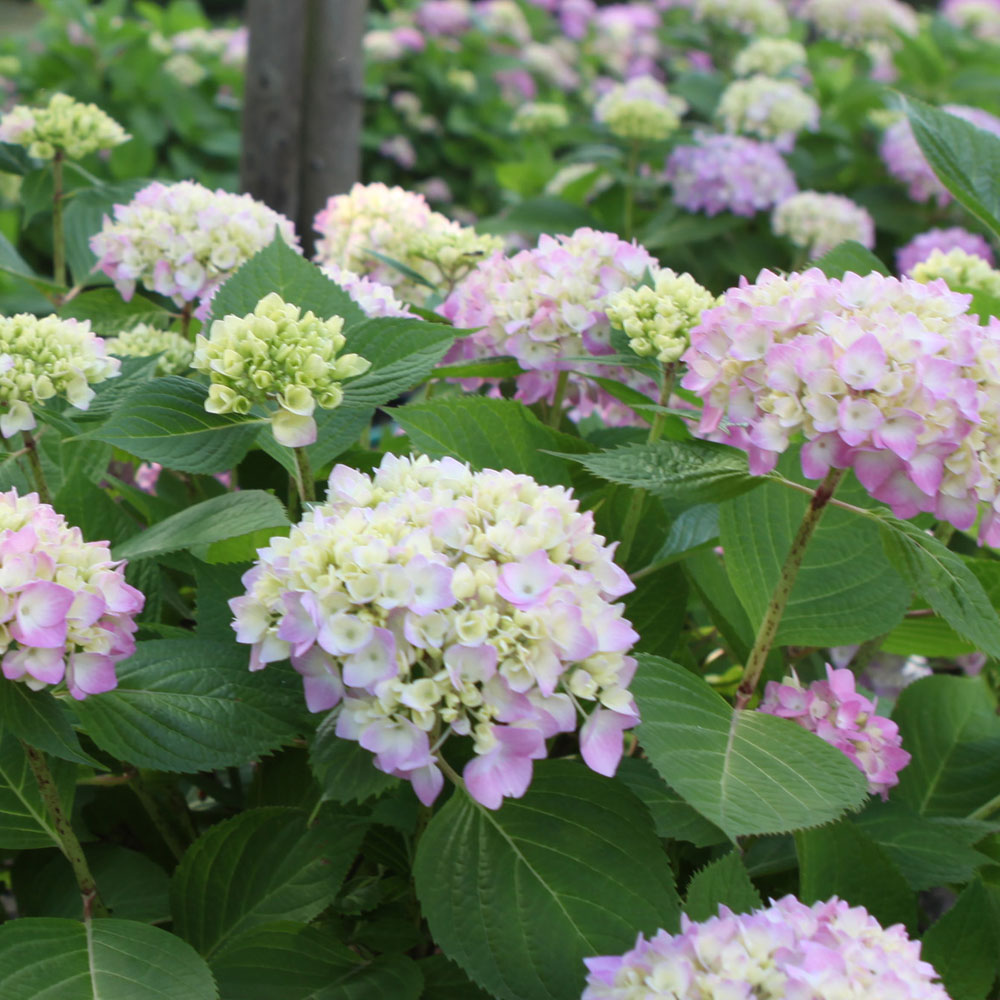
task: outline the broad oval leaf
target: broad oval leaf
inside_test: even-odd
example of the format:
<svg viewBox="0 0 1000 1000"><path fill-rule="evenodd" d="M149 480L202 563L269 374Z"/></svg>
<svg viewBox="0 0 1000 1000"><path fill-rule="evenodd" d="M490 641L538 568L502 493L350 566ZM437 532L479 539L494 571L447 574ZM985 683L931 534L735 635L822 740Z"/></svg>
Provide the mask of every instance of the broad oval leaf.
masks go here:
<svg viewBox="0 0 1000 1000"><path fill-rule="evenodd" d="M359 846L364 828L355 818L326 808L320 821L308 827L306 811L292 808L270 807L251 810L211 827L186 853L172 878L170 894L175 932L208 957L241 934L273 921L309 921L331 903Z"/></svg>
<svg viewBox="0 0 1000 1000"><path fill-rule="evenodd" d="M670 866L644 808L621 784L595 775L580 762L556 761L538 763L531 787L522 799L506 801L499 811L489 812L463 793L457 793L432 820L420 839L414 871L418 896L436 942L474 980L502 1000L578 1000L585 981L584 957L619 953L634 944L636 933L676 927L679 907Z"/></svg>
<svg viewBox="0 0 1000 1000"><path fill-rule="evenodd" d="M28 917L0 925L0 995L6 1000L40 1000L51 997L60 1000L137 1000L141 997L154 997L158 1000L216 1000L218 993L209 967L186 942L164 930L141 923L116 919L91 920L84 924L69 919Z"/></svg>
<svg viewBox="0 0 1000 1000"><path fill-rule="evenodd" d="M136 766L183 773L240 765L293 739L308 723L304 719L299 681L290 671L274 666L258 674L249 673L246 650L234 644L193 639L158 640L139 644L136 654L116 667L119 681L116 690L80 702L76 710L87 732L99 747Z"/></svg>
<svg viewBox="0 0 1000 1000"><path fill-rule="evenodd" d="M688 884L684 910L688 917L695 921L701 921L717 915L719 906L724 905L735 913L747 913L762 906L761 896L751 880L738 851L734 850L696 872Z"/></svg>
<svg viewBox="0 0 1000 1000"><path fill-rule="evenodd" d="M0 728L4 728L42 751L65 760L97 766L97 762L83 751L77 736L70 723L69 715L63 705L47 691L32 692L25 684L7 682L0 684Z"/></svg>
<svg viewBox="0 0 1000 1000"><path fill-rule="evenodd" d="M815 261L810 265L819 268L829 277L838 279L848 272L853 272L860 275L866 275L873 272L888 276L889 272L884 263L874 254L857 241L848 240L839 244Z"/></svg>
<svg viewBox="0 0 1000 1000"><path fill-rule="evenodd" d="M828 822L861 803L869 793L864 775L845 755L789 720L753 711L736 711L703 680L681 666L661 658L639 654L639 670L631 686L643 720L638 731L642 747L661 777L700 813L732 838L748 834L780 833Z"/></svg>

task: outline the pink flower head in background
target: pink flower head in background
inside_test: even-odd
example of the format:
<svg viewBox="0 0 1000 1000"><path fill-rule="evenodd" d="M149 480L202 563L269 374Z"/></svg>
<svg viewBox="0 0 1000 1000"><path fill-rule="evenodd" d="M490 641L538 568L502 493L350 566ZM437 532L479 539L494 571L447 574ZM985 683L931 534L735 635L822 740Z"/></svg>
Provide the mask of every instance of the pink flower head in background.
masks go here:
<svg viewBox="0 0 1000 1000"><path fill-rule="evenodd" d="M703 212L711 217L725 210L741 216L751 216L774 205L795 193L797 189L795 177L778 150L773 144L733 135L713 135L701 134L696 145L679 146L671 154L666 162L665 178L673 187L673 201L690 212Z"/></svg>
<svg viewBox="0 0 1000 1000"><path fill-rule="evenodd" d="M845 754L866 776L871 792L887 799L889 789L899 783L898 773L909 763L910 754L902 748L898 727L889 719L876 714L876 706L872 701L856 691L854 674L848 669L835 669L827 664L827 680L815 681L805 688L794 675L781 683L769 681L758 711L793 720Z"/></svg>
<svg viewBox="0 0 1000 1000"><path fill-rule="evenodd" d="M640 933L636 947L623 955L585 959L589 975L581 1000L748 1000L757 997L826 1000L836 997L862 1000L950 1000L931 965L920 958L921 942L910 940L901 923L884 929L863 907L853 907L836 897L808 906L790 894L750 913L738 914L720 905L718 915L696 923L683 914L678 935L661 930L648 940Z"/></svg>
<svg viewBox="0 0 1000 1000"><path fill-rule="evenodd" d="M995 259L991 247L984 237L959 227L933 228L918 235L896 252L897 269L901 275L909 275L916 265L928 259L935 250L940 250L945 253L954 249L959 249L982 258L991 266L995 266Z"/></svg>
<svg viewBox="0 0 1000 1000"><path fill-rule="evenodd" d="M459 35L468 30L471 24L471 7L468 0L424 0L417 9L415 19L417 26L428 35L437 37Z"/></svg>
<svg viewBox="0 0 1000 1000"><path fill-rule="evenodd" d="M498 808L504 797L523 795L531 779L532 761L546 756L545 740L559 732L575 732L584 705L589 708L579 734L583 759L597 773L613 775L622 752L622 733L639 722L628 688L636 663L627 653L637 638L616 600L634 587L612 560L614 548L594 532L592 514L580 512L570 491L506 471L473 471L454 460L404 459L387 454L372 477L340 464L332 471L326 503L308 512L287 538L273 538L243 579L247 593L230 601L238 641L252 645L251 670L288 658L302 677L310 711L337 710L336 733L373 752L376 767L412 782L417 795L429 805L444 782L436 753L446 738L468 737L475 753L463 771L468 791L488 808Z"/></svg>
<svg viewBox="0 0 1000 1000"><path fill-rule="evenodd" d="M946 205L952 200L951 194L938 179L917 143L908 119L902 118L891 125L885 132L880 143L879 152L889 174L905 185L911 198L919 203L934 199L940 207ZM962 105L948 104L940 109L960 118L985 131L1000 136L1000 119L981 109Z"/></svg>
<svg viewBox="0 0 1000 1000"><path fill-rule="evenodd" d="M903 519L925 511L966 531L975 523L980 502L986 505L978 533L982 544L1000 544L1000 320L982 326L967 312L972 297L951 291L941 279L924 285L912 279L848 273L841 279L829 278L818 269L782 276L764 270L754 284L745 279L724 294L719 307L704 311L683 359L689 367L682 384L705 400L697 433L747 450L753 475L767 474L795 439L802 439L801 466L807 478L820 479L832 468L852 468L864 487Z"/></svg>
<svg viewBox="0 0 1000 1000"><path fill-rule="evenodd" d="M568 236L541 236L537 246L508 257L496 254L481 263L455 290L441 307L441 312L458 327L478 329L477 333L459 339L449 355L448 362L512 355L526 372L517 378L517 398L528 404L553 398L560 371L569 372L567 400L572 418L579 419L597 410L629 419L604 393L578 371L617 379L648 392L656 392L651 379L625 367L593 364L575 359L612 353L610 342L611 325L606 312L609 297L620 289L637 285L647 271L657 271L657 262L640 244L621 240L616 234L583 228Z"/></svg>
<svg viewBox="0 0 1000 1000"><path fill-rule="evenodd" d="M0 666L5 679L24 683L33 690L64 685L76 701L116 688L115 664L134 653L135 616L143 609L144 595L125 582L125 562L112 560L108 542L85 542L79 529L66 525L64 517L33 493L21 497L13 490L0 494Z"/></svg>

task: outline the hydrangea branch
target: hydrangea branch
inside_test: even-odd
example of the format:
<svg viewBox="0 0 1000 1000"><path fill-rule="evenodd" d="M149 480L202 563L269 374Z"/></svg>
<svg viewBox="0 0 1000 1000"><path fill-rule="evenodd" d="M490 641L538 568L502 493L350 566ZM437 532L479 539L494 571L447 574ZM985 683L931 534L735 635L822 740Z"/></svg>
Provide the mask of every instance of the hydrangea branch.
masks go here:
<svg viewBox="0 0 1000 1000"><path fill-rule="evenodd" d="M101 900L96 882L90 870L81 845L63 808L54 778L43 753L26 742L21 741L29 766L37 784L45 807L52 821L60 849L71 866L83 899L84 911L99 917L109 915L107 908Z"/></svg>
<svg viewBox="0 0 1000 1000"><path fill-rule="evenodd" d="M22 435L25 446L24 451L28 458L37 492L42 503L51 504L52 499L38 451L37 441L29 430L23 430Z"/></svg>
<svg viewBox="0 0 1000 1000"><path fill-rule="evenodd" d="M846 470L831 468L815 491L790 547L746 663L744 675L737 692L736 707L741 710L746 707L752 697L763 670L789 599L807 548L824 510L844 475Z"/></svg>
<svg viewBox="0 0 1000 1000"><path fill-rule="evenodd" d="M53 177L53 193L52 197L53 217L53 278L55 283L62 288L66 285L66 247L63 217L64 188L63 181L63 169L65 154L61 148L56 150L52 161Z"/></svg>

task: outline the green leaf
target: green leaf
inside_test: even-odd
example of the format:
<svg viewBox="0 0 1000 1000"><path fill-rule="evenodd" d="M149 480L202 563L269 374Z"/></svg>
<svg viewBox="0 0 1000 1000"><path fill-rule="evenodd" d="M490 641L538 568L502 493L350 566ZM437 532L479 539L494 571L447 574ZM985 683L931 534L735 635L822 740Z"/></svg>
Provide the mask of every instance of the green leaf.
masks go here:
<svg viewBox="0 0 1000 1000"><path fill-rule="evenodd" d="M501 1000L578 1000L584 983L583 957L619 953L634 944L636 933L675 928L679 910L671 870L644 808L621 784L595 775L578 762L554 761L537 763L533 782L523 799L507 800L499 811L487 811L461 792L454 795L430 822L419 842L414 872L417 894L436 943L478 983Z"/></svg>
<svg viewBox="0 0 1000 1000"><path fill-rule="evenodd" d="M898 570L933 608L961 635L992 656L1000 656L1000 619L978 579L958 554L950 550L938 540L910 523L885 516L882 540L887 554Z"/></svg>
<svg viewBox="0 0 1000 1000"><path fill-rule="evenodd" d="M346 329L364 321L365 314L342 288L329 278L316 266L287 245L276 231L274 240L237 270L216 293L212 300L211 320L216 320L228 315L242 316L252 313L259 301L271 293L278 293L285 301L299 306L305 311L311 311L323 320L337 315L344 319Z"/></svg>
<svg viewBox="0 0 1000 1000"><path fill-rule="evenodd" d="M945 658L949 659L975 652L976 648L974 644L962 638L943 620L935 616L906 618L890 631L881 646L881 651L889 654L909 656L919 655L931 658Z"/></svg>
<svg viewBox="0 0 1000 1000"><path fill-rule="evenodd" d="M122 331L130 329L139 323L154 323L165 318L167 314L165 309L144 296L137 294L128 302L124 301L116 290L111 288L99 288L79 294L59 309L60 317L89 321L94 332L103 337L113 336Z"/></svg>
<svg viewBox="0 0 1000 1000"><path fill-rule="evenodd" d="M952 907L932 925L922 938L921 959L932 964L941 978L948 996L953 1000L985 1000L998 973L997 943L992 930L990 917L991 903L988 893L981 882L975 881L966 887Z"/></svg>
<svg viewBox="0 0 1000 1000"><path fill-rule="evenodd" d="M745 453L724 445L695 440L682 442L661 440L655 442L631 444L595 454L579 456L560 456L577 462L599 477L609 481L647 490L662 499L674 501L688 506L727 499L753 489L767 480L748 474Z"/></svg>
<svg viewBox="0 0 1000 1000"><path fill-rule="evenodd" d="M119 919L98 919L82 924L73 920L54 918L25 918L0 925L0 995L6 1000L41 1000L49 997L61 1000L137 1000L142 996L161 1000L216 1000L218 994L209 968L190 946L166 931L145 924Z"/></svg>
<svg viewBox="0 0 1000 1000"><path fill-rule="evenodd" d="M509 233L522 233L528 235L536 235L555 232L568 233L582 227L593 227L598 226L589 210L556 197L527 198L508 209L500 215L481 220L476 225L477 232L498 234Z"/></svg>
<svg viewBox="0 0 1000 1000"><path fill-rule="evenodd" d="M971 846L996 829L996 825L970 820L922 816L900 802L874 801L854 822L877 844L893 862L914 890L926 890L951 883L964 884L973 877L977 869L991 862L988 857Z"/></svg>
<svg viewBox="0 0 1000 1000"><path fill-rule="evenodd" d="M15 850L58 846L60 841L43 801L20 741L5 728L0 728L0 847ZM75 790L75 767L56 760L49 763L64 809L70 813Z"/></svg>
<svg viewBox="0 0 1000 1000"><path fill-rule="evenodd" d="M4 172L22 176L34 169L31 159L28 155L27 150L22 146L10 143L0 143L0 169Z"/></svg>
<svg viewBox="0 0 1000 1000"><path fill-rule="evenodd" d="M669 658L673 654L683 631L686 619L688 591L687 580L681 568L676 566L666 566L638 580L635 589L624 598L625 615L641 637L635 647L640 651Z"/></svg>
<svg viewBox="0 0 1000 1000"><path fill-rule="evenodd" d="M166 922L170 915L168 897L169 879L164 869L143 854L117 845L99 843L86 846L85 851L89 867L100 889L102 899L116 917L145 923ZM43 916L79 919L82 907L80 891L69 863L59 852L32 852L19 856L14 873L14 889L20 917Z"/></svg>
<svg viewBox="0 0 1000 1000"><path fill-rule="evenodd" d="M703 547L719 538L719 505L712 502L691 507L681 512L671 525L666 539L651 561L651 565L662 564L679 559L694 550Z"/></svg>
<svg viewBox="0 0 1000 1000"><path fill-rule="evenodd" d="M326 716L318 728L310 746L309 761L313 774L323 790L324 799L342 803L363 802L372 797L380 795L399 784L399 780L375 767L373 755L354 741L338 737L335 732L337 717L331 713Z"/></svg>
<svg viewBox="0 0 1000 1000"><path fill-rule="evenodd" d="M467 378L491 378L500 379L517 377L524 371L514 358L505 356L488 358L445 366L438 366L433 373L436 378L448 378L452 379Z"/></svg>
<svg viewBox="0 0 1000 1000"><path fill-rule="evenodd" d="M352 817L332 813L313 826L308 826L306 811L278 806L251 810L209 828L185 854L171 881L170 896L174 931L209 958L242 933L275 921L310 921L331 903L359 847L364 827Z"/></svg>
<svg viewBox="0 0 1000 1000"><path fill-rule="evenodd" d="M966 678L938 675L925 678L908 687L901 693L892 717L899 726L903 745L912 755L910 763L900 772L900 783L893 793L894 800L905 802L922 815L966 817L1000 793L1000 720L997 716L995 702L983 678Z"/></svg>
<svg viewBox="0 0 1000 1000"><path fill-rule="evenodd" d="M374 408L343 405L331 410L317 409L314 413L317 429L317 441L306 449L311 468L317 473L348 448L357 443L361 435L370 424L374 415ZM270 424L260 428L256 444L286 469L293 476L297 469L293 451L289 448L279 444L275 439Z"/></svg>
<svg viewBox="0 0 1000 1000"><path fill-rule="evenodd" d="M212 474L229 470L239 463L253 444L260 427L259 422L227 414L210 414L203 409L208 390L198 382L178 376L168 376L154 380L132 392L104 425L90 432L93 437L117 447L145 461L158 462L171 469L186 472Z"/></svg>
<svg viewBox="0 0 1000 1000"><path fill-rule="evenodd" d="M145 390L156 375L157 356L128 358L123 359L119 377L102 382L97 388L95 397L86 411L73 414L76 421L103 420L120 408L128 396L141 387ZM88 441L92 447L96 442Z"/></svg>
<svg viewBox="0 0 1000 1000"><path fill-rule="evenodd" d="M220 988L221 1000L379 1000L416 1000L420 997L423 981L416 963L403 956L389 956L366 961L322 928L291 922L272 922L244 933L222 947L211 963Z"/></svg>
<svg viewBox="0 0 1000 1000"><path fill-rule="evenodd" d="M810 265L820 268L829 278L842 278L844 274L850 271L863 276L873 272L888 276L890 272L879 258L857 241L848 240L839 244Z"/></svg>
<svg viewBox="0 0 1000 1000"><path fill-rule="evenodd" d="M109 280L102 275L94 276L92 272L97 263L97 258L91 250L89 244L90 237L100 231L105 215L111 216L116 203L127 204L137 192L148 184L148 179L130 179L113 185L79 189L74 191L66 206L64 216L64 227L66 243L66 259L74 284L94 283L95 277L103 282Z"/></svg>
<svg viewBox="0 0 1000 1000"><path fill-rule="evenodd" d="M684 911L693 921L701 921L717 915L720 903L736 913L748 913L763 906L760 894L752 883L738 851L734 850L697 872L692 878L688 886Z"/></svg>
<svg viewBox="0 0 1000 1000"><path fill-rule="evenodd" d="M114 553L116 559L138 559L165 554L180 549L206 545L264 530L287 528L288 520L283 505L272 495L259 490L247 490L218 496L197 504L169 517L117 547Z"/></svg>
<svg viewBox="0 0 1000 1000"><path fill-rule="evenodd" d="M657 835L662 838L691 842L700 848L725 843L728 839L725 833L708 821L662 780L648 760L636 757L626 757L620 762L616 778L625 783L647 808L653 820Z"/></svg>
<svg viewBox="0 0 1000 1000"><path fill-rule="evenodd" d="M435 458L450 456L469 463L476 469L507 469L532 476L544 484L561 484L569 481L569 470L566 463L542 452L546 450L580 450L588 447L584 442L545 426L523 404L514 401L476 396L462 398L442 397L426 403L412 404L390 411L393 418L409 436L415 447Z"/></svg>
<svg viewBox="0 0 1000 1000"><path fill-rule="evenodd" d="M747 834L781 833L833 820L862 802L868 794L865 776L845 755L789 720L749 710L736 711L702 679L672 662L640 653L639 670L631 686L638 703L642 720L639 729L640 743L657 771L684 799L731 838Z"/></svg>
<svg viewBox="0 0 1000 1000"><path fill-rule="evenodd" d="M47 691L32 692L25 684L7 682L0 685L0 727L49 754L65 760L92 765L97 763L83 751L63 705Z"/></svg>
<svg viewBox="0 0 1000 1000"><path fill-rule="evenodd" d="M346 334L347 341L344 351L358 354L372 363L368 371L344 384L344 406L369 407L385 404L417 386L429 376L451 346L455 337L454 328L443 324L434 324L419 319L389 317L368 320L353 327Z"/></svg>
<svg viewBox="0 0 1000 1000"><path fill-rule="evenodd" d="M883 551L877 524L835 506L827 506L809 544L777 634L778 644L817 646L847 645L886 633L902 619L911 599L910 589L896 572ZM720 535L728 575L755 629L759 626L796 532L811 498L780 484L768 483L761 489L723 504L720 510ZM859 485L852 482L838 490L838 496L851 502L863 494Z"/></svg>
<svg viewBox="0 0 1000 1000"><path fill-rule="evenodd" d="M969 212L996 233L1000 235L1000 139L962 119L913 98L903 98L903 104L918 144L941 182Z"/></svg>
<svg viewBox="0 0 1000 1000"><path fill-rule="evenodd" d="M420 960L417 964L424 980L425 987L422 996L425 1000L491 1000L490 995L476 987L458 966L451 962L442 954L436 954Z"/></svg>
<svg viewBox="0 0 1000 1000"><path fill-rule="evenodd" d="M290 670L274 666L258 674L249 673L247 650L232 643L218 643L193 638L159 640L141 643L135 655L117 666L118 687L107 694L80 702L76 709L87 733L105 750L135 766L185 773L243 764L292 740L304 727L300 684Z"/></svg>

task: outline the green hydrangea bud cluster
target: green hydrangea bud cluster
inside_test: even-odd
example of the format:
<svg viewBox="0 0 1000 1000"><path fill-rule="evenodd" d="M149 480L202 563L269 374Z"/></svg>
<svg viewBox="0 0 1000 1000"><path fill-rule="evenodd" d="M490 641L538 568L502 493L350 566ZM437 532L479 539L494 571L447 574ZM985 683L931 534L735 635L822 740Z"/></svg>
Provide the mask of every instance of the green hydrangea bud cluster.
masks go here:
<svg viewBox="0 0 1000 1000"><path fill-rule="evenodd" d="M194 353L194 347L188 339L176 332L162 329L143 323L139 323L131 329L120 333L115 337L106 339L105 346L109 352L120 357L148 357L159 354L156 369L157 375L182 374L190 368Z"/></svg>
<svg viewBox="0 0 1000 1000"><path fill-rule="evenodd" d="M733 63L733 72L738 76L744 77L759 73L771 77L779 77L785 75L799 76L805 69L807 62L807 55L805 47L794 39L761 37L754 40L738 53Z"/></svg>
<svg viewBox="0 0 1000 1000"><path fill-rule="evenodd" d="M412 255L416 260L428 263L438 274L418 264L416 269L427 276L433 283L449 290L481 261L503 247L502 238L491 235L480 235L474 229L440 217L425 228L414 233L411 248Z"/></svg>
<svg viewBox="0 0 1000 1000"><path fill-rule="evenodd" d="M5 408L0 414L0 434L7 439L19 431L33 429L36 425L30 406L60 395L77 409L86 409L95 393L90 386L119 374L119 360L106 356L105 343L91 331L89 322L50 316L39 318L29 314L18 314L10 317L0 317L0 405Z"/></svg>
<svg viewBox="0 0 1000 1000"><path fill-rule="evenodd" d="M613 135L626 140L649 141L664 141L679 127L681 118L688 106L684 100L669 94L660 82L649 76L638 76L614 87L597 102L594 109L594 120L604 124Z"/></svg>
<svg viewBox="0 0 1000 1000"><path fill-rule="evenodd" d="M53 159L59 150L71 159L79 159L98 150L110 149L127 141L131 137L116 121L95 105L78 102L66 94L58 93L50 98L49 105L40 109L18 104L0 119L0 141L25 146L32 157L39 159Z"/></svg>
<svg viewBox="0 0 1000 1000"><path fill-rule="evenodd" d="M628 335L630 348L641 357L655 356L663 364L675 363L688 347L691 329L697 325L703 311L716 305L718 299L686 273L677 273L670 269L662 269L656 273L653 285L624 289L612 295L608 301L607 312L610 322Z"/></svg>
<svg viewBox="0 0 1000 1000"><path fill-rule="evenodd" d="M923 283L927 283L941 277L952 289L976 293L982 293L1000 299L1000 271L990 266L988 262L979 256L960 249L954 249L947 252L935 249L928 258L914 267L910 273L913 278Z"/></svg>
<svg viewBox="0 0 1000 1000"><path fill-rule="evenodd" d="M211 383L205 409L213 413L248 413L253 405L276 401L279 409L271 415L272 432L279 443L299 448L315 442L317 431L313 413L316 405L328 410L337 407L344 397L340 382L366 372L371 363L357 354L336 355L347 342L342 332L343 320L336 316L324 321L283 300L276 292L261 299L252 313L241 317L229 315L212 323L210 337L197 336L192 367L210 376Z"/></svg>
<svg viewBox="0 0 1000 1000"><path fill-rule="evenodd" d="M564 128L569 124L569 115L565 106L561 104L552 102L529 102L519 107L511 123L511 130L517 133L535 135L543 134L552 130Z"/></svg>

